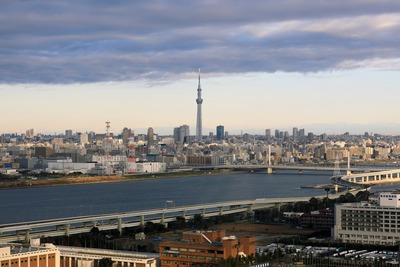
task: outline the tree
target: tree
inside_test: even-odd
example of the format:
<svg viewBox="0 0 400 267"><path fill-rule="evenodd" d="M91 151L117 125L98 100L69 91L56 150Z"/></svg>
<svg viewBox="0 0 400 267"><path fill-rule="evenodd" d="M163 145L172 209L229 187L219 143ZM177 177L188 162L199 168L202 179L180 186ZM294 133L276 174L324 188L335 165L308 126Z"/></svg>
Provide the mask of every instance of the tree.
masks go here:
<svg viewBox="0 0 400 267"><path fill-rule="evenodd" d="M114 262L113 262L111 258L108 257L100 259L99 263L99 267L112 267Z"/></svg>

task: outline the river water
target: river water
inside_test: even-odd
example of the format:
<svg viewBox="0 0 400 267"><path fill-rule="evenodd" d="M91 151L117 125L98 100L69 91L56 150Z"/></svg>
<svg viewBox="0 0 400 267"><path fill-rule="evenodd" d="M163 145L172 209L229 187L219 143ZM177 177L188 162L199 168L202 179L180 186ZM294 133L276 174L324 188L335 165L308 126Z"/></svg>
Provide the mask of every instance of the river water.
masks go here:
<svg viewBox="0 0 400 267"><path fill-rule="evenodd" d="M170 206L171 200L177 206L238 200L253 200L258 198L293 197L322 195L326 193L323 189L305 189L300 187L321 184L330 184L329 177L333 174L329 172L322 172L310 171L300 174L296 171L278 171L272 175L265 172L213 175L173 178L138 180L110 183L68 185L4 190L0 190L0 224L79 216L164 208L167 200ZM383 190L395 188L400 188L400 183L397 187L391 186L379 187Z"/></svg>

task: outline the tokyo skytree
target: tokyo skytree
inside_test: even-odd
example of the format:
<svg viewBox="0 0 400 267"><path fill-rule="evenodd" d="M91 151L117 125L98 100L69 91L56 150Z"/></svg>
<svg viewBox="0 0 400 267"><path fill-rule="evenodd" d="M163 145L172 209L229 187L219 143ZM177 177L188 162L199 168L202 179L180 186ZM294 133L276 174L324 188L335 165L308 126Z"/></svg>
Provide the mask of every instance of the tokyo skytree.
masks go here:
<svg viewBox="0 0 400 267"><path fill-rule="evenodd" d="M196 98L197 108L197 114L196 133L196 140L197 142L201 142L202 140L202 106L203 100L201 97L201 91L202 91L200 83L200 69L199 67L198 80L197 99Z"/></svg>

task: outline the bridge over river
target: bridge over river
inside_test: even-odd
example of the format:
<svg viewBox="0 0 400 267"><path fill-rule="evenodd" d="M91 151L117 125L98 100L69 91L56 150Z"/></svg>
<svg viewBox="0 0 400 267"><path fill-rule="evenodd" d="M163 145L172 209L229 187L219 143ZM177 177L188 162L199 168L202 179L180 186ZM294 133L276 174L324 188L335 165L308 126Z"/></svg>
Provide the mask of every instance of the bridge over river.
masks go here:
<svg viewBox="0 0 400 267"><path fill-rule="evenodd" d="M192 166L191 168L195 170L225 169L244 170L265 170L269 173L273 173L274 170L283 170L314 171L334 171L338 168L334 166L309 165L279 165L257 164L252 165L230 165L208 166ZM398 167L393 166L389 166L385 167L379 166L369 166L357 166L359 167L352 166L351 169L348 165L346 170L348 174L352 172L359 173L363 173L383 171L387 171Z"/></svg>

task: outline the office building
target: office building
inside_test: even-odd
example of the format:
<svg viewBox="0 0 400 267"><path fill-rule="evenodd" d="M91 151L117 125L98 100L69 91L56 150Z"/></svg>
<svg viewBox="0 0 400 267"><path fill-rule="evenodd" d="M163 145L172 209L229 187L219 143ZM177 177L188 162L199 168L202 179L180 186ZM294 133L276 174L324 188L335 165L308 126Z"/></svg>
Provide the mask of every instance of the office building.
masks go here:
<svg viewBox="0 0 400 267"><path fill-rule="evenodd" d="M216 139L219 140L223 140L224 138L224 126L220 125L216 127Z"/></svg>
<svg viewBox="0 0 400 267"><path fill-rule="evenodd" d="M234 236L226 237L224 229L220 231L196 231L184 232L181 239L178 241L161 241L159 247L159 255L161 267L202 266L217 266L218 261L222 259L226 259L230 257L234 258L237 256L249 256L255 254L255 247L256 241L255 237L241 237L240 240Z"/></svg>
<svg viewBox="0 0 400 267"><path fill-rule="evenodd" d="M271 138L271 129L266 129L265 132L266 138L269 139Z"/></svg>
<svg viewBox="0 0 400 267"><path fill-rule="evenodd" d="M400 241L400 193L396 192L381 192L379 195L377 204L364 202L358 203L351 203L335 204L335 224L333 234L335 240L343 242L369 244L388 245L397 245Z"/></svg>

